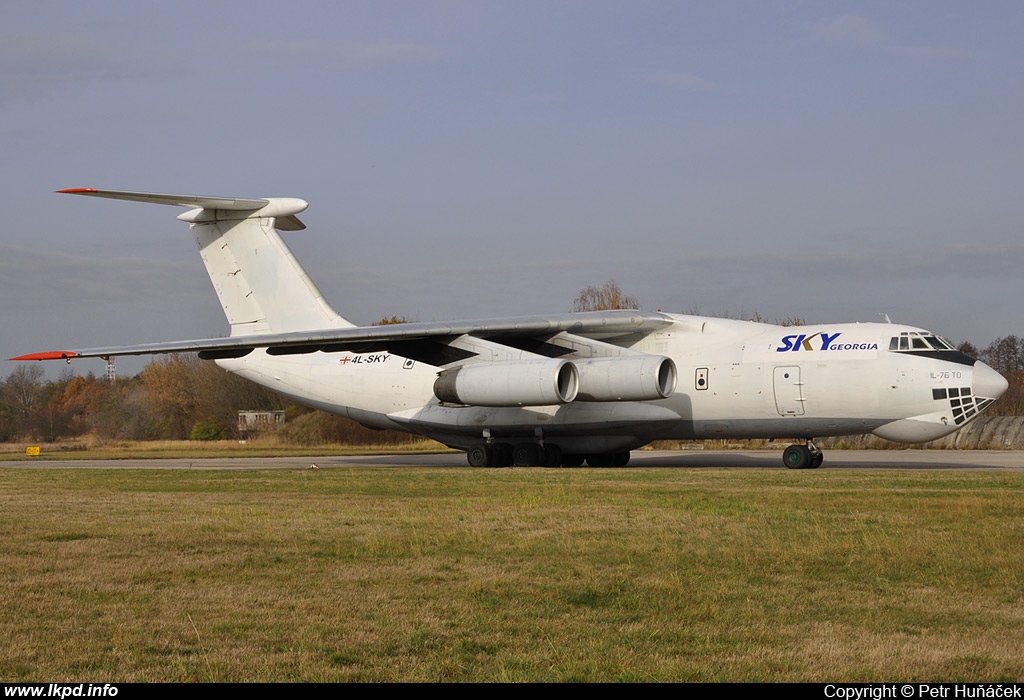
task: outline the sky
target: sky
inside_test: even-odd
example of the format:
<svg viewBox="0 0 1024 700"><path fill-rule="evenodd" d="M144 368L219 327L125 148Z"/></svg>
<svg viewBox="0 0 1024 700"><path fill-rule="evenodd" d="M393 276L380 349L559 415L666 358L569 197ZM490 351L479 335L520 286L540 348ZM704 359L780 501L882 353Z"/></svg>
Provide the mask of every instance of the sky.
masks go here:
<svg viewBox="0 0 1024 700"><path fill-rule="evenodd" d="M228 327L187 228L175 208L53 194L59 188L83 187L239 197L294 196L309 201L304 230L283 236L341 316L360 325L393 315L424 321L566 312L581 288L614 279L647 310L829 323L891 319L983 347L998 337L1024 334L1024 4L1016 2L557 1L179 2L62 2L6 0L0 32L0 178L4 216L0 237L0 357L39 351L223 336ZM119 373L137 373L146 360L118 358ZM76 371L103 373L102 360L80 360Z"/></svg>

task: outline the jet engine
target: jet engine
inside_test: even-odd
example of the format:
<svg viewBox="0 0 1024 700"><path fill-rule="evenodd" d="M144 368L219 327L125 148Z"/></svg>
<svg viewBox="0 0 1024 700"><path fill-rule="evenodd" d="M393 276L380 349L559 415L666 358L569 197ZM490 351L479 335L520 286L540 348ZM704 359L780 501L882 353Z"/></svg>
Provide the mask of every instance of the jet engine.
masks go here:
<svg viewBox="0 0 1024 700"><path fill-rule="evenodd" d="M489 362L467 365L438 373L433 389L435 395L441 402L481 406L533 406L563 404L573 401L577 395L579 387L579 375L573 363L563 360L544 360L504 362Z"/></svg>
<svg viewBox="0 0 1024 700"><path fill-rule="evenodd" d="M669 358L664 356L641 355L637 356L595 358L586 360L573 360L579 375L579 385L578 399L589 401L643 401L667 398L672 395L676 387L677 377L675 363Z"/></svg>

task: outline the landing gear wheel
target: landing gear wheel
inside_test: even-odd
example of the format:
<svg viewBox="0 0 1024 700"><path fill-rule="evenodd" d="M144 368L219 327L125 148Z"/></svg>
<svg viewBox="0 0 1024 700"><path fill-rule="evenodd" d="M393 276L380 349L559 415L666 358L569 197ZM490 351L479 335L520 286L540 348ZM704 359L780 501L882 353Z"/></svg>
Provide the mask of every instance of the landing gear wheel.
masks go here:
<svg viewBox="0 0 1024 700"><path fill-rule="evenodd" d="M470 465L474 467L490 467L495 466L495 451L489 446L484 443L479 443L472 446L467 452L467 459Z"/></svg>
<svg viewBox="0 0 1024 700"><path fill-rule="evenodd" d="M808 468L815 469L819 468L822 465L824 457L823 453L820 450L815 453L812 453L812 459L811 463Z"/></svg>
<svg viewBox="0 0 1024 700"><path fill-rule="evenodd" d="M514 466L521 467L535 466L540 463L541 455L540 445L533 443L518 443L513 450L513 462Z"/></svg>
<svg viewBox="0 0 1024 700"><path fill-rule="evenodd" d="M809 467L812 462L812 455L810 449L803 445L790 445L784 450L783 457L783 461L785 466L790 469L804 469Z"/></svg>

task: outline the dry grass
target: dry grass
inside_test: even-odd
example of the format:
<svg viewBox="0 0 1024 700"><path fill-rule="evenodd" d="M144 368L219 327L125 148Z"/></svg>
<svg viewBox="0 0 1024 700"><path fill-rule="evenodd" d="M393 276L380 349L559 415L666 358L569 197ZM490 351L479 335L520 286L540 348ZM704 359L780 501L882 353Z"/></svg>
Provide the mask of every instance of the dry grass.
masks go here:
<svg viewBox="0 0 1024 700"><path fill-rule="evenodd" d="M293 444L270 435L244 441L231 440L209 441L168 440L134 441L100 441L91 436L55 443L42 443L39 460L57 457L62 460L87 459L146 459L250 457L353 455L409 453L420 454L452 451L436 441L425 439L413 442L385 445L326 444L311 446ZM26 460L25 449L29 443L0 443L0 462Z"/></svg>
<svg viewBox="0 0 1024 700"><path fill-rule="evenodd" d="M0 676L8 680L85 681L338 681L626 681L1020 680L1024 673L1019 641L1024 633L1024 522L1018 505L1024 474L996 472L885 472L644 469L610 470L391 469L249 472L0 470Z"/></svg>

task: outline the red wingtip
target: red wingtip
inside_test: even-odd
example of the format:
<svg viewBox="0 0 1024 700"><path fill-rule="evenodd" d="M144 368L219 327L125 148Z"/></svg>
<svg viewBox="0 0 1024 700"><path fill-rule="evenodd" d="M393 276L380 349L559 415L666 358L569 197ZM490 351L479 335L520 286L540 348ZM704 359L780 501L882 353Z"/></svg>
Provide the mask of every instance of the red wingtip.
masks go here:
<svg viewBox="0 0 1024 700"><path fill-rule="evenodd" d="M94 188L70 188L55 191L58 193L82 194L91 193L95 193L97 190Z"/></svg>
<svg viewBox="0 0 1024 700"><path fill-rule="evenodd" d="M10 358L9 359L13 361L46 360L53 360L68 359L76 357L76 353L69 351L49 351L47 352L34 353Z"/></svg>

